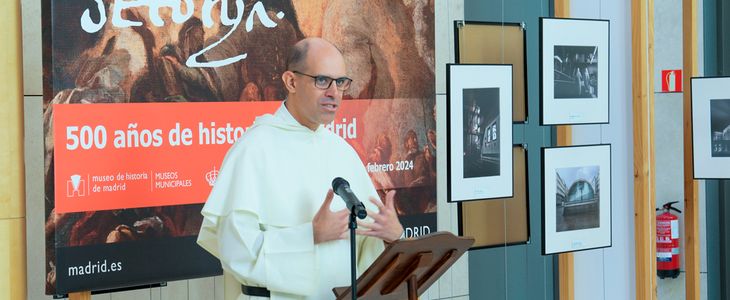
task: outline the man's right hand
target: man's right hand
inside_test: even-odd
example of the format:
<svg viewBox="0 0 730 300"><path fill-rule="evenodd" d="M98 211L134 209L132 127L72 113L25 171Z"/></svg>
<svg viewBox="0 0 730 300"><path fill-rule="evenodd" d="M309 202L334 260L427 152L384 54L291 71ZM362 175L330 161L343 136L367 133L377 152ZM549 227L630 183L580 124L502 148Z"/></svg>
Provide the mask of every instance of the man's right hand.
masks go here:
<svg viewBox="0 0 730 300"><path fill-rule="evenodd" d="M339 239L346 239L348 236L348 232L349 212L346 208L336 212L332 212L329 208L334 196L333 190L329 189L322 205L313 219L312 222L314 237L314 243L317 244Z"/></svg>

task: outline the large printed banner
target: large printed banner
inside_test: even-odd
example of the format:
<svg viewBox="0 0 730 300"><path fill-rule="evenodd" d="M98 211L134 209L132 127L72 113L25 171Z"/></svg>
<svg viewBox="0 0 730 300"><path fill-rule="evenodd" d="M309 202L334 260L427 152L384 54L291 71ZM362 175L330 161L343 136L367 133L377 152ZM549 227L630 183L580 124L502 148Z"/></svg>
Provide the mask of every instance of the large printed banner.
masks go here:
<svg viewBox="0 0 730 300"><path fill-rule="evenodd" d="M416 236L436 231L436 155L433 20L432 0L274 0L268 1L234 0L213 1L209 0L53 0L44 2L44 74L46 281L46 294L63 294L75 291L112 289L221 274L220 263L194 243L202 220L201 211L226 151L251 125L256 116L275 111L287 94L280 79L290 47L303 37L320 36L335 44L344 54L353 83L345 95L345 99L334 122L326 126L349 142L360 156L381 197L392 196L407 236Z"/></svg>

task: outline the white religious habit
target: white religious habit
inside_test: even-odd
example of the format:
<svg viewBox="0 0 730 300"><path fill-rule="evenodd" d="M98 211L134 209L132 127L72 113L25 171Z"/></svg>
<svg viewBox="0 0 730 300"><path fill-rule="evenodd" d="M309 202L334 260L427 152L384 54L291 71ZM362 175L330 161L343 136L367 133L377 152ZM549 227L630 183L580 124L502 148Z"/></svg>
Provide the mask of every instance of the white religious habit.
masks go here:
<svg viewBox="0 0 730 300"><path fill-rule="evenodd" d="M197 243L220 260L224 271L245 285L265 287L271 291L271 299L335 299L331 288L350 285L350 247L349 238L314 245L312 220L323 202L334 178L341 177L349 181L352 190L372 212L378 209L367 200L371 196L377 198L377 193L359 157L348 143L321 125L314 131L299 124L283 104L273 115L267 114L257 118L252 126L231 148L225 158L213 188L202 211L204 218ZM356 236L358 276L374 261L384 248L383 241L372 237ZM335 196L330 207L333 212L346 208L345 203ZM248 299L239 294L238 299Z"/></svg>

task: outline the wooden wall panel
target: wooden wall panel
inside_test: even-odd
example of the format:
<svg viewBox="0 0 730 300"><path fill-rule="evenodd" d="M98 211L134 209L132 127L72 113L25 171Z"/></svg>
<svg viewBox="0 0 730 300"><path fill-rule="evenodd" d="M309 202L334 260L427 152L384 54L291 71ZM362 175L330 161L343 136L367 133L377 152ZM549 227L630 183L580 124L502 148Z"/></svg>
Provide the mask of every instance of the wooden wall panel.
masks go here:
<svg viewBox="0 0 730 300"><path fill-rule="evenodd" d="M699 217L698 183L693 178L693 158L691 112L691 90L685 87L684 92L683 110L684 114L683 122L684 134L684 216L685 252L686 300L700 300L700 284ZM697 0L682 0L683 46L683 81L686 87L689 87L690 77L698 75L697 52L697 13L698 7Z"/></svg>
<svg viewBox="0 0 730 300"><path fill-rule="evenodd" d="M3 94L0 98L0 299L26 299L25 223L24 196L23 148L22 71L21 19L20 0L4 1L4 6L0 13L0 25L3 29L0 40L0 90Z"/></svg>
<svg viewBox="0 0 730 300"><path fill-rule="evenodd" d="M574 286L574 257L572 253L565 253L558 256L559 279L559 290L560 300L573 300L575 291ZM570 126L557 126L557 146L567 146L572 145L572 130ZM555 13L555 17L570 17L570 0L554 0Z"/></svg>
<svg viewBox="0 0 730 300"><path fill-rule="evenodd" d="M10 0L0 12L0 25L3 29L3 34L0 35L0 63L0 90L3 94L0 98L0 219L24 217L23 141L22 78L22 56L20 14L20 0Z"/></svg>
<svg viewBox="0 0 730 300"><path fill-rule="evenodd" d="M634 158L634 223L636 266L635 264L636 288L636 300L656 299L656 280L655 213L653 151L653 99L651 70L653 70L653 0L636 0L631 2L632 38L632 94Z"/></svg>
<svg viewBox="0 0 730 300"><path fill-rule="evenodd" d="M25 240L25 220L22 218L14 219L0 219L0 299L26 299L26 295Z"/></svg>

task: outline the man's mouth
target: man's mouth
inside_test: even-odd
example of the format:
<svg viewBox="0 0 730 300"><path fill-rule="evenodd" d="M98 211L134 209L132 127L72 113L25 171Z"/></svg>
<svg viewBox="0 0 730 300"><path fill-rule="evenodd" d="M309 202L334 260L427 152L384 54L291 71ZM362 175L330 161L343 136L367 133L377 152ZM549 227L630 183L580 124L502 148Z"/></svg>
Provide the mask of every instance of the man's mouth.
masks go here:
<svg viewBox="0 0 730 300"><path fill-rule="evenodd" d="M324 109L328 111L335 112L338 106L334 103L322 103L321 105Z"/></svg>

